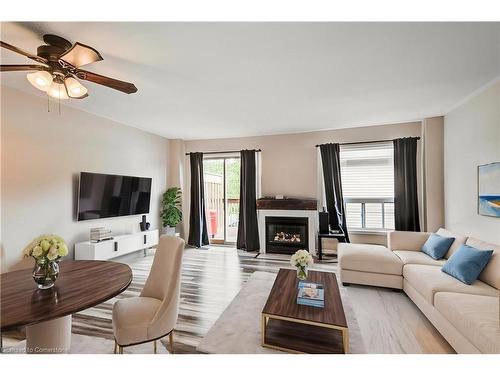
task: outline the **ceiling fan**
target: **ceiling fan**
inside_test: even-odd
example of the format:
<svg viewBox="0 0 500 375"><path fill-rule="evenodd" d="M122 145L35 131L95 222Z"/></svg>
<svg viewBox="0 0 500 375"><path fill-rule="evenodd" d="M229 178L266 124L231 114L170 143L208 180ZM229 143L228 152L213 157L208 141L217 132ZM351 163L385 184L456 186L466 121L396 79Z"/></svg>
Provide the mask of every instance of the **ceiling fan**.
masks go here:
<svg viewBox="0 0 500 375"><path fill-rule="evenodd" d="M137 88L134 84L122 81L80 69L84 65L103 60L99 52L93 48L78 42L73 45L67 40L57 35L47 34L42 37L46 44L38 47L36 56L0 40L0 46L27 57L40 65L0 65L0 72L19 71L35 71L27 74L28 81L36 88L45 92L50 96L59 99L82 99L88 96L88 90L78 80L84 80L99 84L129 94L137 92Z"/></svg>

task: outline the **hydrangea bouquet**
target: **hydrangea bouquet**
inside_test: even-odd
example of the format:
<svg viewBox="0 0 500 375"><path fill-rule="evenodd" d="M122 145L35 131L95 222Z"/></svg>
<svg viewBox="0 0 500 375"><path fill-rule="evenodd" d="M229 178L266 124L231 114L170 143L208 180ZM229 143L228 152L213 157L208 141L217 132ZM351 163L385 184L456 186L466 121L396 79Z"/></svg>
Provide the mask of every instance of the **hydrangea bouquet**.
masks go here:
<svg viewBox="0 0 500 375"><path fill-rule="evenodd" d="M59 274L59 267L58 262L60 259L68 254L68 248L66 242L61 237L54 235L43 235L36 238L24 249L23 253L24 257L33 257L35 260L35 266L33 272L33 277L39 288L46 289L52 287Z"/></svg>
<svg viewBox="0 0 500 375"><path fill-rule="evenodd" d="M297 275L298 279L303 280L307 280L308 271L308 267L314 263L313 258L307 250L299 250L292 255L290 262L291 265L297 268Z"/></svg>

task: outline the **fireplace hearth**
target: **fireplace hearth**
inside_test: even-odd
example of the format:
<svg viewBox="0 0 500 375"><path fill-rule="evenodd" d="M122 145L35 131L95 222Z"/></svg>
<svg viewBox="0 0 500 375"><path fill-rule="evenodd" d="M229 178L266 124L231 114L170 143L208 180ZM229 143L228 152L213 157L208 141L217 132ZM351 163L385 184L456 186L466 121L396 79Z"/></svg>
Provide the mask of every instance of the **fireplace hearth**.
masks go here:
<svg viewBox="0 0 500 375"><path fill-rule="evenodd" d="M292 254L299 249L309 249L309 240L308 236L309 230L307 217L292 217L266 216L265 221L266 245L266 252L273 253L288 254Z"/></svg>

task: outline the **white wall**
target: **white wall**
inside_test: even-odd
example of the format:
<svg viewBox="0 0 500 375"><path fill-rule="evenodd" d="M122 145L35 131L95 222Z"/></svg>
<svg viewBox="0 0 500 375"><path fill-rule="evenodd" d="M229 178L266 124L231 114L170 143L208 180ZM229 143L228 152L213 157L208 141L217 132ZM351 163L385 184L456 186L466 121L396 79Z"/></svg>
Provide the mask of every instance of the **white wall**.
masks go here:
<svg viewBox="0 0 500 375"><path fill-rule="evenodd" d="M477 204L477 165L500 161L500 79L477 95L468 100L445 116L444 139L445 181L445 219L446 227L452 230L479 238L493 243L500 244L500 218L482 216L478 214Z"/></svg>
<svg viewBox="0 0 500 375"><path fill-rule="evenodd" d="M211 151L238 150L246 148L262 148L262 194L272 196L279 194L292 197L314 197L318 189L317 166L317 149L314 145L329 142L352 142L374 140L379 140L421 135L421 122L406 123L324 131L290 134L250 137L200 140L185 141L185 152L200 151L204 152Z"/></svg>
<svg viewBox="0 0 500 375"><path fill-rule="evenodd" d="M153 228L159 228L159 212L160 196L166 188L169 140L63 105L60 116L54 103L51 112L47 113L47 99L36 97L1 85L1 137L1 202L1 223L2 237L1 250L2 272L30 265L28 261L20 262L21 252L26 244L39 234L56 233L65 238L72 252L74 242L88 240L90 227L106 226L118 234L139 231L140 216L136 216L79 222L75 221L75 198L78 172L84 171L152 177L153 181L150 213L147 217ZM125 106L127 97L123 96Z"/></svg>
<svg viewBox="0 0 500 375"><path fill-rule="evenodd" d="M434 232L444 225L444 160L443 142L444 134L444 117L440 116L426 119L422 122L422 138L423 150L422 155L423 175L422 182L423 201L421 206L424 212L421 213L421 221L420 226L422 231L430 231Z"/></svg>
<svg viewBox="0 0 500 375"><path fill-rule="evenodd" d="M183 193L185 191L184 186L185 180L184 176L185 170L185 162L184 141L179 139L171 139L169 143L169 157L168 178L167 187L179 187ZM190 219L183 213L183 219L176 229L184 239L184 226L183 222ZM185 194L182 194L181 201L182 208L186 206L186 202L190 199Z"/></svg>

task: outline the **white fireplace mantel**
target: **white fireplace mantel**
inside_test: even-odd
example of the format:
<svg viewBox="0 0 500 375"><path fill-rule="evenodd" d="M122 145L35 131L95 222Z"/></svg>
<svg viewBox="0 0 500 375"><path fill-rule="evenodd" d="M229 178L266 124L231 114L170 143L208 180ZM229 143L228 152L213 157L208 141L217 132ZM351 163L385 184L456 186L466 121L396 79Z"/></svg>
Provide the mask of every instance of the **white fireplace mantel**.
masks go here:
<svg viewBox="0 0 500 375"><path fill-rule="evenodd" d="M316 236L318 225L318 212L315 210L299 210L277 209L258 209L257 211L260 246L260 253L266 253L266 244L265 221L266 216L281 217L299 217L308 219L308 228L309 246L308 250L311 255L316 255Z"/></svg>

